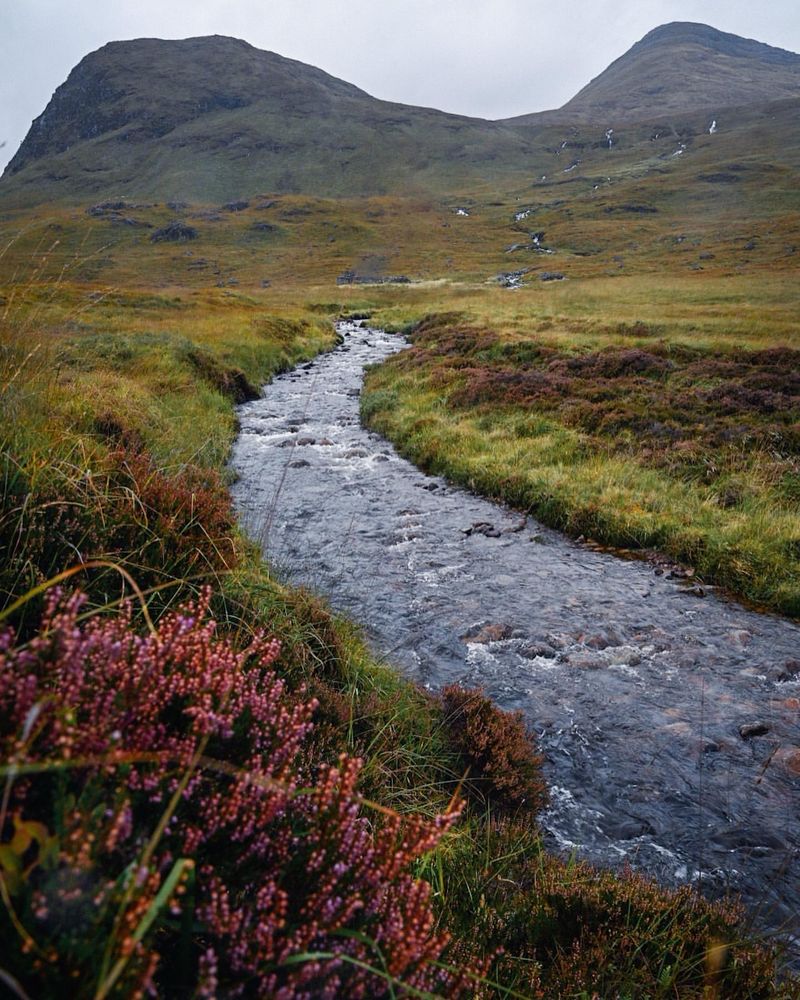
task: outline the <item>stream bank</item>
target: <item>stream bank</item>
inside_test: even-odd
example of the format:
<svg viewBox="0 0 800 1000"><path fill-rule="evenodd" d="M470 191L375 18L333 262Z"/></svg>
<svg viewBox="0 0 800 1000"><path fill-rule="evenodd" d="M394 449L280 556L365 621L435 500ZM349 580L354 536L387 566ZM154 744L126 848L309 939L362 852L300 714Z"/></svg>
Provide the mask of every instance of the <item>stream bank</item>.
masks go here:
<svg viewBox="0 0 800 1000"><path fill-rule="evenodd" d="M364 366L384 359L405 345L398 338L356 323L342 325L343 343L333 351L273 380L261 398L238 408L241 430L231 462L239 478L232 492L243 523L291 583L307 585L362 623L373 647L417 682L435 688L454 681L483 687L505 709L521 709L540 739L553 801L542 822L551 846L602 865L628 863L668 884L699 880L712 894L737 891L771 929L796 928L800 848L800 735L797 724L800 690L800 629L789 621L751 611L717 596L697 597L681 581L657 575L652 566L594 551L513 512L422 473L359 422L359 398Z"/></svg>

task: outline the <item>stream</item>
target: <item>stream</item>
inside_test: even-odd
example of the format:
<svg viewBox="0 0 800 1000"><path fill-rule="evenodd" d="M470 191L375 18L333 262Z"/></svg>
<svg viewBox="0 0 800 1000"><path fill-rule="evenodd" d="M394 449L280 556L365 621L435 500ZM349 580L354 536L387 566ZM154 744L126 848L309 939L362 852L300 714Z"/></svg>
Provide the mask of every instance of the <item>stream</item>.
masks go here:
<svg viewBox="0 0 800 1000"><path fill-rule="evenodd" d="M683 581L644 561L622 559L570 540L534 520L424 474L358 421L364 365L379 362L407 345L401 338L355 323L339 324L344 343L331 352L274 379L260 399L238 407L241 429L231 463L239 478L232 491L242 523L286 580L323 594L335 608L363 623L371 647L411 678L434 689L453 681L484 688L503 709L522 710L544 753L552 802L541 823L550 848L605 866L629 864L667 884L699 882L708 894L741 893L760 927L787 933L794 965L800 953L800 627L787 620L755 612Z"/></svg>

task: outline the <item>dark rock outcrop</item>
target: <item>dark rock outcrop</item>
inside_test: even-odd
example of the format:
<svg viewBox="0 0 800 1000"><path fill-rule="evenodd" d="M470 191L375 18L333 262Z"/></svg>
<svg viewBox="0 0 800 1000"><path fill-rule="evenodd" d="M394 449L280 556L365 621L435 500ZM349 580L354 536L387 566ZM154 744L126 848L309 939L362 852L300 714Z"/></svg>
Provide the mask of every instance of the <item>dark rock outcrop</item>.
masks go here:
<svg viewBox="0 0 800 1000"><path fill-rule="evenodd" d="M151 236L151 242L174 242L179 243L191 241L198 238L198 231L193 227L179 221L174 221L161 228L156 230Z"/></svg>

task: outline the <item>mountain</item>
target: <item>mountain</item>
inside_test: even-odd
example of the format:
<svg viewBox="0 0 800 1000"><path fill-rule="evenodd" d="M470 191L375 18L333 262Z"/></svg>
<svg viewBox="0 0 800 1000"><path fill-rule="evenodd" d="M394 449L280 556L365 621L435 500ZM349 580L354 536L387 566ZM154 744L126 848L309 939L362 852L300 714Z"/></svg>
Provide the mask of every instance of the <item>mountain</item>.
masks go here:
<svg viewBox="0 0 800 1000"><path fill-rule="evenodd" d="M223 36L174 42L155 39L110 43L81 61L53 97L43 114L36 119L8 169L13 174L40 157L64 153L77 143L113 132L118 140L133 144L149 139L158 139L204 116L249 107L262 100L283 113L329 113L337 102L370 99L364 92L317 69L270 53L262 53L244 42Z"/></svg>
<svg viewBox="0 0 800 1000"><path fill-rule="evenodd" d="M412 184L416 189L441 189L492 170L492 163L522 164L530 151L525 138L507 125L380 101L362 91L315 68L254 47L234 38L216 36L175 41L148 39L111 43L84 58L54 95L5 171L2 188L53 199L69 195L91 197L107 195L200 200L228 199L261 190L339 195L397 193Z"/></svg>
<svg viewBox="0 0 800 1000"><path fill-rule="evenodd" d="M678 137L683 144L707 131L706 113L717 116L722 107L737 106L757 111L759 105L800 97L800 56L701 25L677 23L654 29L560 110L493 122L382 101L318 69L221 35L175 41L148 39L111 43L84 58L59 88L9 164L0 183L0 201L6 206L112 199L209 202L236 200L262 192L339 196L435 194L439 196L529 188L533 179L574 170L613 173L605 129L619 122L641 123L613 139L616 169L627 155L629 167L673 154ZM650 128L653 118L670 122L664 149L652 145Z"/></svg>
<svg viewBox="0 0 800 1000"><path fill-rule="evenodd" d="M800 97L800 55L718 30L703 24L676 22L652 30L560 109L560 113L570 117L615 123L669 115L704 109L712 112L718 109Z"/></svg>

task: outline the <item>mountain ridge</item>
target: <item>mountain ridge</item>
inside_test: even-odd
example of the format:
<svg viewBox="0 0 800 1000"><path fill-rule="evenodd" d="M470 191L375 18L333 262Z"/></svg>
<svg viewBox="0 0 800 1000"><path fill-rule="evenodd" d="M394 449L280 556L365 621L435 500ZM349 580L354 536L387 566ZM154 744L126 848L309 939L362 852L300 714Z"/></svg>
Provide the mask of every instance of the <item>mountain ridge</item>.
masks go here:
<svg viewBox="0 0 800 1000"><path fill-rule="evenodd" d="M483 185L529 183L531 175L548 173L552 150L564 143L564 129L579 123L601 131L588 145L599 150L608 146L603 131L617 123L649 123L680 115L683 124L670 124L675 135L708 127L689 120L698 112L724 106L751 106L800 97L800 55L691 22L674 22L652 30L558 110L493 121L384 101L315 67L255 47L243 40L218 35L176 40L146 39L111 42L87 56L75 67L36 120L0 180L0 199L22 204L69 198L125 197L202 200L231 199L263 190L331 196L442 193Z"/></svg>

